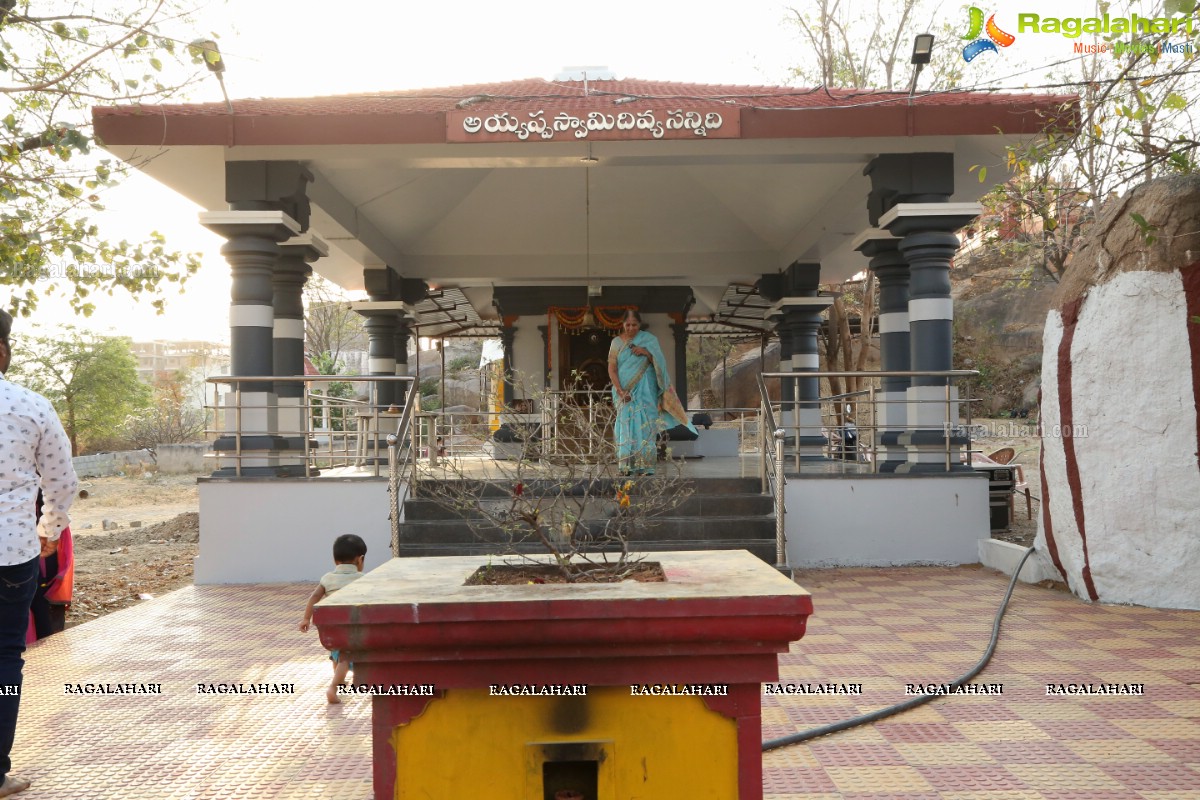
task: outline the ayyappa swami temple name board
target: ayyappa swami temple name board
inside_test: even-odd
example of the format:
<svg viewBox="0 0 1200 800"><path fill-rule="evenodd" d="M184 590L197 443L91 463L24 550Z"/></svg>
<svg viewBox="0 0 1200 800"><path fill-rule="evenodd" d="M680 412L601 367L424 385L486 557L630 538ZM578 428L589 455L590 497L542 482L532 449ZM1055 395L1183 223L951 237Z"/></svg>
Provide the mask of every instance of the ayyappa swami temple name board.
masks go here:
<svg viewBox="0 0 1200 800"><path fill-rule="evenodd" d="M737 113L727 116L729 108L720 111L692 110L655 111L651 110L608 113L594 111L576 116L562 111L549 117L544 110L516 113L501 111L485 116L468 112L452 112L447 115L447 141L456 142L586 139L595 140L727 138L740 138L740 117Z"/></svg>

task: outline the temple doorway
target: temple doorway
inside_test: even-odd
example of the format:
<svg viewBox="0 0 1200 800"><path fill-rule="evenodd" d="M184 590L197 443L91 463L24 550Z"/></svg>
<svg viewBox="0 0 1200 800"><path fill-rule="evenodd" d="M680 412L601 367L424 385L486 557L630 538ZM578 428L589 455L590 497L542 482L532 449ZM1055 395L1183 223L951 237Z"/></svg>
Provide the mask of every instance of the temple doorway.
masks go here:
<svg viewBox="0 0 1200 800"><path fill-rule="evenodd" d="M560 331L559 389L575 388L590 391L604 391L612 385L608 374L607 357L612 335L598 326L577 331ZM574 375L578 375L578 384L572 387Z"/></svg>

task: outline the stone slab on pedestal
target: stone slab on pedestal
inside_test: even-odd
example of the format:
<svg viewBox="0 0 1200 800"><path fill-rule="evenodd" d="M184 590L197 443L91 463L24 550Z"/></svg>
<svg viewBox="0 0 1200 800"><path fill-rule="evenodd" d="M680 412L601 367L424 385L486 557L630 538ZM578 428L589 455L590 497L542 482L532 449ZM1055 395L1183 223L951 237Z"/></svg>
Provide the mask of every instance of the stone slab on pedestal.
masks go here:
<svg viewBox="0 0 1200 800"><path fill-rule="evenodd" d="M653 553L667 575L667 582L649 583L463 586L469 575L489 561L482 557L394 559L318 604L314 617L324 646L351 652L358 684L373 686L433 686L432 696L375 696L373 709L375 796L382 798L431 791L442 797L483 790L489 796L533 797L526 790L529 742L538 742L542 760L557 747L595 748L616 765L603 768L599 797L630 796L617 790L644 772L665 775L687 752L691 730L724 744L700 765L691 752L692 771L729 767L712 797L762 798L760 683L778 680L777 655L802 636L813 604L808 593L747 552ZM587 696L523 698L543 711L510 708L509 698L487 696L493 685L587 685ZM648 684L726 686L723 696L632 697L631 686ZM686 769L673 782L656 785L652 795L663 800L710 796L689 788ZM396 770L412 752L442 752L456 763L416 771ZM653 718L665 725L661 749L645 751L645 726ZM488 764L460 757L463 749L490 753Z"/></svg>

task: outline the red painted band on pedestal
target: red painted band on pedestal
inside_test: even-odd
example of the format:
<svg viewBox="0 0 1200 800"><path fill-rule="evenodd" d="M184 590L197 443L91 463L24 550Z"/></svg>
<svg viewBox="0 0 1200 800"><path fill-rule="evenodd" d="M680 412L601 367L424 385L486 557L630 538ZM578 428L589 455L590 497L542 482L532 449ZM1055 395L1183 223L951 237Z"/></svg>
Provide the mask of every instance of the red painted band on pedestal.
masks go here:
<svg viewBox="0 0 1200 800"><path fill-rule="evenodd" d="M1086 535L1081 479L1074 440L1070 433L1074 428L1072 381L1073 365L1071 359L1071 348L1084 298L1079 298L1062 308L1064 330L1058 352L1058 379L1061 439L1064 453L1066 476L1077 529L1081 541L1083 560L1081 574L1089 597L1093 602L1099 599L1091 574Z"/></svg>

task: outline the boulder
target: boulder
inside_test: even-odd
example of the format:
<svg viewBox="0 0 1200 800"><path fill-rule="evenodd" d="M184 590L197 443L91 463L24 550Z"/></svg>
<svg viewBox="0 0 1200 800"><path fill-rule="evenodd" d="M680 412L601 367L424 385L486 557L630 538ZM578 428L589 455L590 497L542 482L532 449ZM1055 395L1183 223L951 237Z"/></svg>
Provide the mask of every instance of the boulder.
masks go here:
<svg viewBox="0 0 1200 800"><path fill-rule="evenodd" d="M1043 336L1041 399L1043 511L1035 544L1039 553L1081 598L1097 601L1200 610L1200 444L1200 245L1194 232L1200 230L1200 176L1155 180L1108 204L1074 258L1058 290Z"/></svg>

